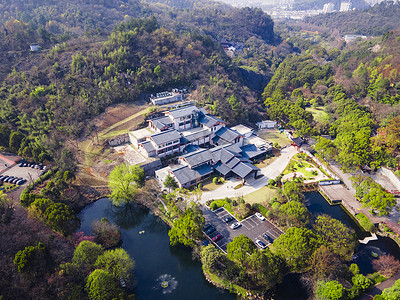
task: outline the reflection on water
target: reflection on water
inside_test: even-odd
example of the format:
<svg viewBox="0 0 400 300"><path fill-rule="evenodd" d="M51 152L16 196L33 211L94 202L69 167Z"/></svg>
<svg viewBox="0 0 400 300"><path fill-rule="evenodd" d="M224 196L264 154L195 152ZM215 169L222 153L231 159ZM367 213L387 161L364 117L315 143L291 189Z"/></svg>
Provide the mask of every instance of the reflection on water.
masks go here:
<svg viewBox="0 0 400 300"><path fill-rule="evenodd" d="M173 300L188 299L204 299L231 300L236 299L236 296L213 286L206 281L202 272L201 263L192 259L191 249L184 247L170 247L168 234L169 228L161 219L149 213L148 209L135 205L127 207L114 207L108 199L101 199L86 207L79 215L82 221L81 230L87 234L91 234L91 225L93 221L106 217L110 222L119 226L123 241L122 246L135 261L134 279L136 283L135 292L137 300L148 299L169 299Z"/></svg>
<svg viewBox="0 0 400 300"><path fill-rule="evenodd" d="M358 225L352 218L344 209L341 205L330 205L325 199L319 192L311 192L309 193L305 193L306 201L305 203L308 209L312 214L315 220L319 215L326 214L340 221L346 225L354 230L356 235L359 240L371 235L360 227Z"/></svg>

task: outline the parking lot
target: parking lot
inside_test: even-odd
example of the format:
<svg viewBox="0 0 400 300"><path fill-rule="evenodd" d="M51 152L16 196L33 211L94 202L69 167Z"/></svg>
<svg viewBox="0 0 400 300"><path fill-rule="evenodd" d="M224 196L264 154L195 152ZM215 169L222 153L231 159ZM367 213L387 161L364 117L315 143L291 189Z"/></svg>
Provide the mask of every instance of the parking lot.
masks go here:
<svg viewBox="0 0 400 300"><path fill-rule="evenodd" d="M42 170L29 167L19 167L17 163L10 168L6 169L5 171L1 172L1 175L6 175L26 179L26 182L21 186L24 186L34 181L39 178L39 176L42 171Z"/></svg>
<svg viewBox="0 0 400 300"><path fill-rule="evenodd" d="M239 222L224 208L220 208L214 211L212 211L207 208L203 208L203 215L205 219L205 224L210 223L217 229L208 236L211 239L219 234L223 237L215 243L218 247L225 252L227 251L227 244L232 241L234 237L244 234L245 235L255 242L257 239L263 242L264 244L268 245L271 243L262 235L266 234L274 240L284 233L266 219L262 221L253 215L245 219L241 222L242 226L236 229L229 227L235 222ZM234 220L228 223L223 220L229 216L232 216Z"/></svg>

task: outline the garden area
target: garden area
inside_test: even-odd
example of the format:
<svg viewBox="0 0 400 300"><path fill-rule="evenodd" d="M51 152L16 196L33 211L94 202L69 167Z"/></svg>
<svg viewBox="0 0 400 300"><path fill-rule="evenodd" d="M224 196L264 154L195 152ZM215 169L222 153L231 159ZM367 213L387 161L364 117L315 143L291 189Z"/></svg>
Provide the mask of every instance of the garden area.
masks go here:
<svg viewBox="0 0 400 300"><path fill-rule="evenodd" d="M297 153L291 160L286 168L281 175L283 175L282 180L287 180L292 178L296 178L300 177L303 178L305 183L314 181L318 181L322 180L329 179L329 176L306 155L303 153Z"/></svg>

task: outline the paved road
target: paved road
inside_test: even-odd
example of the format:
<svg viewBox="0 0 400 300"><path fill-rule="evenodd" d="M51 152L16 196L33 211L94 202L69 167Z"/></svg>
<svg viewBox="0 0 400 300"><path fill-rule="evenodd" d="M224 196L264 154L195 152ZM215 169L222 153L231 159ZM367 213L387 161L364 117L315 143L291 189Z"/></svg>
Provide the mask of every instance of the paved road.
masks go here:
<svg viewBox="0 0 400 300"><path fill-rule="evenodd" d="M229 180L220 187L215 190L207 192L203 192L200 202L204 204L207 200L214 199L222 199L226 197L237 197L245 195L255 191L263 187L268 184L269 179L275 179L285 168L293 156L297 153L296 147L290 146L285 148L281 150L281 155L269 165L261 169L261 172L258 174L263 174L264 176L260 178L256 179L250 179L244 186L239 189L235 190L234 187L238 185L240 181L236 179Z"/></svg>

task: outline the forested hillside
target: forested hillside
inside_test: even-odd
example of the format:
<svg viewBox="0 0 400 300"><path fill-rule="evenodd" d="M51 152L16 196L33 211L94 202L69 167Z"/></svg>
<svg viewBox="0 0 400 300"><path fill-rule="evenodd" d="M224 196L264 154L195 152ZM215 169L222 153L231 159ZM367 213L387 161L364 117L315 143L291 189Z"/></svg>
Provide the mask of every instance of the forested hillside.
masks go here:
<svg viewBox="0 0 400 300"><path fill-rule="evenodd" d="M303 22L332 30L337 29L342 34L360 34L370 36L374 36L381 35L388 31L398 29L400 25L400 3L395 3L391 1L384 1L372 7L361 10L353 10L346 12L336 12L328 14L321 14L316 16L305 18Z"/></svg>
<svg viewBox="0 0 400 300"><path fill-rule="evenodd" d="M346 47L340 52L334 51L329 52L317 45L311 45L306 53L286 58L277 70L264 91L263 96L269 117L278 121L294 129L301 136L324 135L331 135L333 141L321 137L315 148L328 160L336 160L345 167L351 167L369 165L374 168L384 165L392 167L397 165L396 157L399 152L398 144L393 142L395 138L394 126L398 121L395 117L399 114L400 90L400 55L400 37L398 33L389 32L381 37L366 41L361 41ZM391 145L386 144L386 139L392 141Z"/></svg>

